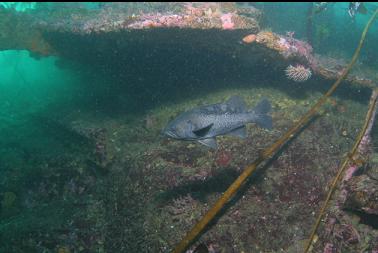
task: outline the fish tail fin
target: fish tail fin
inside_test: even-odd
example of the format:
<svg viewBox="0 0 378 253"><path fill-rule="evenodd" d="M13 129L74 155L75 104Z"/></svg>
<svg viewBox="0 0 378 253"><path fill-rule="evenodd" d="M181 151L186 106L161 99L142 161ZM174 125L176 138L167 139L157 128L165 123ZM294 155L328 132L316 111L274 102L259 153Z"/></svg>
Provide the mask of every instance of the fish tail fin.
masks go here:
<svg viewBox="0 0 378 253"><path fill-rule="evenodd" d="M269 113L271 109L271 105L269 101L265 98L264 97L253 110L254 116L254 122L255 122L259 125L264 128L271 129L273 124L272 121L272 117L269 115L266 114Z"/></svg>

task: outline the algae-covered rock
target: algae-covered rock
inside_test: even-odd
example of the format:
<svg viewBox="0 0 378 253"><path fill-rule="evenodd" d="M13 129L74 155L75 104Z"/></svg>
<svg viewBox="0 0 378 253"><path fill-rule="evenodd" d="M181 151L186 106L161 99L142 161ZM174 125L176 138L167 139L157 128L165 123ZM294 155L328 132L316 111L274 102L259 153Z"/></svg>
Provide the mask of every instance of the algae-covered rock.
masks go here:
<svg viewBox="0 0 378 253"><path fill-rule="evenodd" d="M346 187L348 192L346 199L343 205L343 208L346 209L363 212L363 213L370 214L378 215L378 185L376 180L372 178L367 175L362 175L360 176L352 177L347 183Z"/></svg>

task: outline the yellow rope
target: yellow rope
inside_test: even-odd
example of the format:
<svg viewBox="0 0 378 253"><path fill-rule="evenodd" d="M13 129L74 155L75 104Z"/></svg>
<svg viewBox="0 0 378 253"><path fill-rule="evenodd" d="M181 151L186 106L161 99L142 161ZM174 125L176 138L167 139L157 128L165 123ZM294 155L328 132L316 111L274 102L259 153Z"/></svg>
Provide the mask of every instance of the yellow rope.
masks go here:
<svg viewBox="0 0 378 253"><path fill-rule="evenodd" d="M351 68L355 63L357 59L364 40L367 32L373 20L378 13L378 9L367 24L361 38L358 48L357 48L351 61L338 79L332 86L304 116L290 129L279 139L273 144L262 152L262 154L250 165L246 167L242 173L230 186L203 217L202 217L192 229L180 242L173 251L173 253L183 253L187 248L217 214L238 190L251 174L256 170L257 166L272 155L279 150L280 147L297 134L300 129L307 123L324 103L327 99L336 89L349 72Z"/></svg>

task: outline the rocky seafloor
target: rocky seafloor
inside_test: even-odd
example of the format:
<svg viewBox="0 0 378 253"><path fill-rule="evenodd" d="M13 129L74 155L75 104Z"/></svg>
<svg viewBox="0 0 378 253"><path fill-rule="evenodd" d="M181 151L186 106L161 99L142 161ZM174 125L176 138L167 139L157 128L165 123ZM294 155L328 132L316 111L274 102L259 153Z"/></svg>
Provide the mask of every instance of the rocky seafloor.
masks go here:
<svg viewBox="0 0 378 253"><path fill-rule="evenodd" d="M175 245L240 173L242 169L257 157L260 151L282 135L315 101L321 94L317 92L309 94L304 98L295 98L275 88L272 80L267 88L250 87L246 88L228 88L169 106L162 106L130 120L128 115L121 117L103 117L75 113L61 130L54 125L54 130L42 139L53 138L63 146L60 155L40 156L29 152L27 145L11 146L2 146L2 206L1 239L5 242L0 249L6 252L57 252L167 252ZM330 183L341 161L350 148L362 124L367 106L362 101L369 96L356 93L357 97L335 98L320 115L274 158L262 167L258 171L228 206L217 220L197 242L204 242L216 252L301 252ZM210 150L196 143L170 140L160 136L161 130L168 120L187 108L191 108L197 105L222 101L234 94L242 94L248 105L253 106L263 96L272 101L274 129L270 132L252 125L248 127L248 138L244 140L233 137L221 137L218 151ZM372 251L377 244L377 232L374 214L366 214L360 211L330 207L334 229L320 227L315 252L322 252L325 242L331 241L336 248L345 252ZM363 171L364 177L374 185L376 173L373 153L373 159Z"/></svg>
<svg viewBox="0 0 378 253"><path fill-rule="evenodd" d="M56 105L36 114L27 115L18 121L14 119L3 125L1 133L0 158L1 173L0 182L1 216L0 227L0 252L169 252L221 195L246 166L255 160L261 151L280 137L308 110L327 89L338 72L329 59L325 74L321 61L311 59L308 65L315 64L313 77L302 84L286 79L284 68L294 61L305 64L312 52L297 51L282 55L286 48L281 42L283 37L268 31L234 29L224 29L221 17L231 10L219 12L211 6L187 6L197 18L207 14L218 26L196 46L190 43L190 34L196 34L197 30L183 32L179 29L135 32L131 38L120 42L116 52L110 53L109 41L120 36L109 31L110 37L84 33L73 30L68 40L61 40L67 31L47 33L46 37L59 53L70 60L93 65L82 91L69 106ZM321 205L340 164L350 150L363 123L369 99L372 81L354 77L344 82L315 118L291 141L257 171L205 232L187 252L202 242L213 252L302 252ZM341 189L349 191L346 197L342 190L337 191L316 236L312 252L378 252L377 197L377 151L375 146L378 129L373 127L371 146L360 169ZM160 134L168 121L185 110L201 105L224 101L233 95L241 95L249 107L256 105L261 98L268 98L272 105L273 130L264 130L252 124L248 126L248 138L219 137L219 150L210 150L196 143L168 139ZM149 27L169 21L156 14L150 23L133 16L132 20ZM245 44L241 42L244 36L256 32L257 43ZM82 19L79 15L78 21L100 27L93 19ZM63 45L72 39L79 46L71 50ZM171 33L179 36L177 41L165 41ZM87 36L99 36L95 43L89 45ZM247 58L245 52L253 52L257 59ZM77 27L70 23L62 25L66 28ZM72 62L67 62L66 68L72 67ZM97 55L90 55L96 50L100 50Z"/></svg>

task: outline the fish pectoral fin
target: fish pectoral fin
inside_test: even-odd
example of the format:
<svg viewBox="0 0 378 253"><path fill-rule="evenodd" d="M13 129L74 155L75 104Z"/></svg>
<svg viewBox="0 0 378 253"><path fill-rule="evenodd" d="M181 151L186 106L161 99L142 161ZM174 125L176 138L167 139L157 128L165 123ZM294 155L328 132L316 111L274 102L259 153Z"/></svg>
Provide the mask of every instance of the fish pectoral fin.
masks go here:
<svg viewBox="0 0 378 253"><path fill-rule="evenodd" d="M195 130L191 131L198 137L202 137L206 135L214 124L212 122L211 124L205 127Z"/></svg>
<svg viewBox="0 0 378 253"><path fill-rule="evenodd" d="M216 138L210 138L206 139L198 140L198 142L208 147L215 149L217 149L217 143Z"/></svg>
<svg viewBox="0 0 378 253"><path fill-rule="evenodd" d="M247 131L245 126L243 126L241 127L236 129L232 131L227 134L228 135L239 137L243 139L247 137Z"/></svg>

